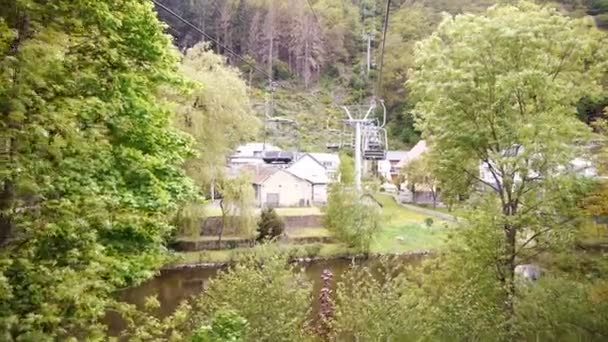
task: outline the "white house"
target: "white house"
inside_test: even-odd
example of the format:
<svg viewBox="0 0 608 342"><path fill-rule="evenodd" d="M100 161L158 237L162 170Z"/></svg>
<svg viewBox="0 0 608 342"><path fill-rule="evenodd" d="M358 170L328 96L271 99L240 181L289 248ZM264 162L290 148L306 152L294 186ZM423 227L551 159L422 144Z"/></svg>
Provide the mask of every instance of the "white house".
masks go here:
<svg viewBox="0 0 608 342"><path fill-rule="evenodd" d="M286 169L286 170L294 175L307 180L312 184L312 202L316 204L322 204L327 202L327 191L328 185L331 181L331 179L327 169L315 158L310 154L308 153L303 155Z"/></svg>
<svg viewBox="0 0 608 342"><path fill-rule="evenodd" d="M576 174L580 176L592 178L599 176L598 171L593 162L588 159L581 157L576 157L566 165L558 167L555 172L559 173L564 171ZM481 160L479 170L480 179L487 184L496 185L496 181L495 176L499 182L502 181L500 175L492 173L491 166L495 165L490 160L489 164ZM522 145L517 144L503 152L503 156L509 156L513 157L523 152L524 149ZM534 178L540 175L531 170L527 178ZM515 174L515 182L519 182L522 178L520 174Z"/></svg>
<svg viewBox="0 0 608 342"><path fill-rule="evenodd" d="M315 159L325 168L327 172L327 176L331 179L335 179L339 169L340 161L339 155L336 153L307 153Z"/></svg>
<svg viewBox="0 0 608 342"><path fill-rule="evenodd" d="M397 163L396 167L399 169L403 168L405 166L410 162L418 158L428 150L428 148L425 140L420 140L412 149L408 151L406 156L402 160Z"/></svg>
<svg viewBox="0 0 608 342"><path fill-rule="evenodd" d="M383 177L388 180L396 181L401 169L411 161L421 156L425 152L427 151L427 145L425 140L420 140L411 150L407 151L393 150L395 151L387 151L386 159L378 162L378 173Z"/></svg>
<svg viewBox="0 0 608 342"><path fill-rule="evenodd" d="M297 207L310 206L313 202L313 187L312 183L305 179L299 177L284 169L272 166L262 165L252 165L240 168L240 172L248 172L252 173L252 182L255 192L256 205L260 207L270 206L271 207Z"/></svg>
<svg viewBox="0 0 608 342"><path fill-rule="evenodd" d="M378 161L378 173L388 181L395 180L399 173L400 168L397 166L402 160L407 159L408 151L400 150L389 150L386 154L386 159Z"/></svg>
<svg viewBox="0 0 608 342"><path fill-rule="evenodd" d="M229 158L228 164L231 166L236 166L256 164L263 164L264 162L262 158L264 151L280 151L282 150L278 147L268 143L248 143L237 147L235 151Z"/></svg>

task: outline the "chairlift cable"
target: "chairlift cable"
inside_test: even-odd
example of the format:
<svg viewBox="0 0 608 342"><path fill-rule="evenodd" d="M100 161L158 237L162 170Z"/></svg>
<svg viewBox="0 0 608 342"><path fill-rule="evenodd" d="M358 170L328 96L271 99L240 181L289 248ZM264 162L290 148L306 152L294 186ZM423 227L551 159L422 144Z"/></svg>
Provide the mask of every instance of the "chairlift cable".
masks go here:
<svg viewBox="0 0 608 342"><path fill-rule="evenodd" d="M163 4L156 0L152 0L155 5L156 5L182 22L193 29L206 38L210 40L239 59L244 63L251 67L258 72L263 75L267 77L272 83L272 76L265 71L259 68L254 64L248 61L247 59L228 47L222 44L216 39L204 31Z"/></svg>
<svg viewBox="0 0 608 342"><path fill-rule="evenodd" d="M381 98L382 93L383 71L383 65L385 49L386 38L386 34L388 29L388 24L390 9L391 0L387 0L386 8L383 27L382 37L382 42L380 60L379 73L378 78L378 82L376 90L376 97Z"/></svg>

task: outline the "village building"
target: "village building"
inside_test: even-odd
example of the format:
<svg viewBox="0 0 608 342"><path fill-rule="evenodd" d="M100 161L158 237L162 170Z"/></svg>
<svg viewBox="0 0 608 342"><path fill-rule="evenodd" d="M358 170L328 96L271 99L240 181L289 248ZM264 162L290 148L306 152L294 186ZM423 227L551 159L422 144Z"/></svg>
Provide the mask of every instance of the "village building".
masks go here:
<svg viewBox="0 0 608 342"><path fill-rule="evenodd" d="M399 162L407 158L408 151L400 150L390 150L386 152L386 160L378 160L378 174L386 180L390 182L395 182L398 178L400 167L398 167Z"/></svg>
<svg viewBox="0 0 608 342"><path fill-rule="evenodd" d="M589 157L582 157L580 156L573 159L568 163L559 167L553 171L557 173L564 172L572 173L582 177L591 178L601 178L595 165ZM493 172L492 168L496 169L493 161L486 162L484 161L480 161L479 168L479 177L482 182L490 186L497 188L497 181L502 182L501 176L495 171ZM524 146L517 144L501 152L504 157L514 157L524 152ZM530 172L526 177L528 179L536 179L541 176L530 169ZM514 182L522 182L522 175L517 173L514 176Z"/></svg>
<svg viewBox="0 0 608 342"><path fill-rule="evenodd" d="M288 167L287 171L299 177L307 180L312 184L313 192L312 200L314 204L322 204L326 203L327 199L328 184L331 183L331 172L315 158L309 153L303 155L295 162Z"/></svg>
<svg viewBox="0 0 608 342"><path fill-rule="evenodd" d="M332 180L337 179L338 169L339 171L340 159L338 153L322 153L312 152L308 154L319 162L326 170L327 176Z"/></svg>
<svg viewBox="0 0 608 342"><path fill-rule="evenodd" d="M287 170L272 166L260 165L244 167L239 172L251 172L252 176L252 182L255 192L255 198L256 206L261 207L303 207L312 205L313 201L313 184L309 181L303 178L297 176Z"/></svg>
<svg viewBox="0 0 608 342"><path fill-rule="evenodd" d="M278 147L268 143L262 143L254 142L252 143L248 143L237 147L235 151L228 159L228 165L232 167L236 167L244 165L259 164L264 164L264 155L265 151L274 151L278 152L283 150Z"/></svg>

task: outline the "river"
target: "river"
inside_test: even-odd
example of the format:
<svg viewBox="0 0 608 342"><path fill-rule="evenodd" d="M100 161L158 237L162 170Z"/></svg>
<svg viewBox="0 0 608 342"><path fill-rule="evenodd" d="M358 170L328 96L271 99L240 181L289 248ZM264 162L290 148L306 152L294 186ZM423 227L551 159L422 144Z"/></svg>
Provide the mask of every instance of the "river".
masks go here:
<svg viewBox="0 0 608 342"><path fill-rule="evenodd" d="M218 273L221 267L193 267L163 270L158 276L138 286L121 291L118 296L124 301L141 306L147 297L156 295L161 305L157 313L161 318L170 315L182 301L201 293L204 289L207 282ZM321 260L297 264L296 268L304 268L305 273L313 283L313 297L317 298L322 285L321 274L325 269L329 269L334 275L332 282L334 287L353 263L353 259L339 258L328 260ZM408 264L416 264L424 257L420 255L408 255L392 258L393 262L398 262ZM110 334L116 334L124 328L121 318L109 316ZM379 266L379 260L375 258L356 260L355 264L363 264L368 266L377 273ZM313 312L316 308L316 301L313 301Z"/></svg>

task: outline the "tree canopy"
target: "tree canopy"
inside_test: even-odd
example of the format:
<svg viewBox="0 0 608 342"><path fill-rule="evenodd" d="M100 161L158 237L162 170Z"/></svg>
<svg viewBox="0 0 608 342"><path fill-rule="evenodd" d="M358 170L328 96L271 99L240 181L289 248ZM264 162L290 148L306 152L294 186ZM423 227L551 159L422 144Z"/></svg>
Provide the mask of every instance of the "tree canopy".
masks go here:
<svg viewBox="0 0 608 342"><path fill-rule="evenodd" d="M606 70L605 36L585 19L571 19L550 8L523 2L516 5L504 5L491 8L483 15L463 15L445 19L434 34L419 44L416 53L416 67L409 85L418 100L416 108L419 127L431 146L431 159L445 196L470 195L472 207L467 221L477 236L469 234L470 253L476 252L479 263L496 265L491 272L498 283L489 286L500 289L492 295L504 304L493 308L504 317L504 338L517 338L514 273L517 265L528 262L539 253L562 246L573 236L580 213L576 203L586 191L585 183L572 163L577 157L588 158L588 142L591 130L576 118L576 104L583 96L602 93L601 79Z"/></svg>

